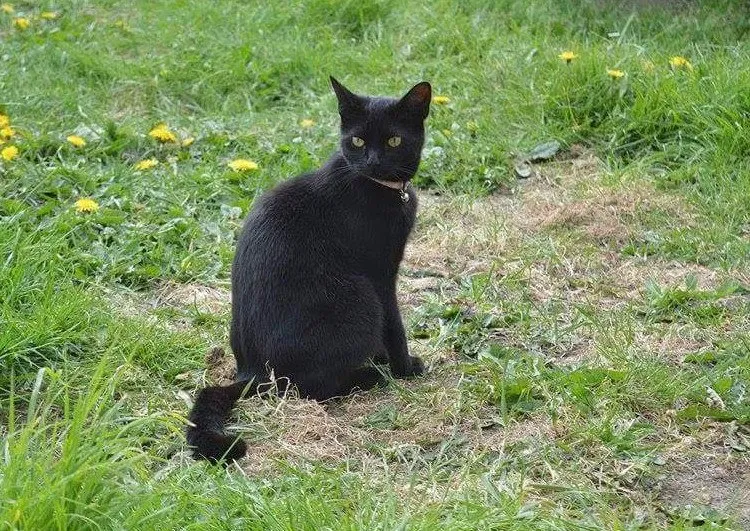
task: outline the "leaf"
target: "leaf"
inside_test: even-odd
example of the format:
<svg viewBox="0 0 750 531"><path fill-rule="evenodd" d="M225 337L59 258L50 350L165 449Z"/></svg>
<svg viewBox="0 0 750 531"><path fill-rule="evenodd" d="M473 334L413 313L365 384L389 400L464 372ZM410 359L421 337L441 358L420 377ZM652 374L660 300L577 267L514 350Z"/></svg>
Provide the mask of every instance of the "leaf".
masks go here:
<svg viewBox="0 0 750 531"><path fill-rule="evenodd" d="M553 140L538 145L533 148L528 155L528 160L532 162L546 161L552 159L558 152L560 148L560 142Z"/></svg>
<svg viewBox="0 0 750 531"><path fill-rule="evenodd" d="M708 418L723 422L727 422L735 420L742 422L747 422L748 418L736 414L731 411L723 410L700 404L693 404L677 412L676 417L679 419L692 419Z"/></svg>

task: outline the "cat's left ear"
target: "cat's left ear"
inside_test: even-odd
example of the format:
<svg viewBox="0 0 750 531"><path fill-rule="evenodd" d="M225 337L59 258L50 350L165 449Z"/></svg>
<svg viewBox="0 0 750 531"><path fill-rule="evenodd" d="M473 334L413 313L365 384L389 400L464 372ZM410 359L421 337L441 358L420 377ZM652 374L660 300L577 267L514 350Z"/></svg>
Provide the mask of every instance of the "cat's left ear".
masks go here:
<svg viewBox="0 0 750 531"><path fill-rule="evenodd" d="M428 116L432 93L431 86L428 82L423 81L411 88L402 98L399 102L399 106L411 113L413 113L423 120Z"/></svg>

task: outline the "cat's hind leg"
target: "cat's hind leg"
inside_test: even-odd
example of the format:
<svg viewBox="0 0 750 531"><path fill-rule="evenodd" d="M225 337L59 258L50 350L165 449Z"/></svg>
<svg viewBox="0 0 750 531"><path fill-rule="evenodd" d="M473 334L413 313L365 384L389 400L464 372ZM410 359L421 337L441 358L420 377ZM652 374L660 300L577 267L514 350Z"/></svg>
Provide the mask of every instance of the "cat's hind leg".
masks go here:
<svg viewBox="0 0 750 531"><path fill-rule="evenodd" d="M301 397L317 400L325 400L335 397L347 396L357 391L366 391L378 386L385 386L387 381L381 372L374 366L368 365L353 369L342 369L338 371L317 371L303 375L297 375L293 378L299 391Z"/></svg>
<svg viewBox="0 0 750 531"><path fill-rule="evenodd" d="M339 379L339 384L342 395L347 395L357 391L366 391L378 386L384 386L388 383L383 375L376 367L368 365L354 369L348 373L343 374Z"/></svg>

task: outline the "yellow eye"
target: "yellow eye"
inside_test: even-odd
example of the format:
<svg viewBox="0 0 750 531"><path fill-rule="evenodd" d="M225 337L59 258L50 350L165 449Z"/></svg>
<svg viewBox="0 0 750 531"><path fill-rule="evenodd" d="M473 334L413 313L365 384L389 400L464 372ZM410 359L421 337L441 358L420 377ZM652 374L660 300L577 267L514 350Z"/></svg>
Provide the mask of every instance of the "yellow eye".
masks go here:
<svg viewBox="0 0 750 531"><path fill-rule="evenodd" d="M400 145L401 143L401 137L399 136L395 136L388 139L388 145L392 147L396 147Z"/></svg>
<svg viewBox="0 0 750 531"><path fill-rule="evenodd" d="M363 147L365 143L366 142L362 139L358 137L354 136L353 138L352 136L352 144L356 147Z"/></svg>

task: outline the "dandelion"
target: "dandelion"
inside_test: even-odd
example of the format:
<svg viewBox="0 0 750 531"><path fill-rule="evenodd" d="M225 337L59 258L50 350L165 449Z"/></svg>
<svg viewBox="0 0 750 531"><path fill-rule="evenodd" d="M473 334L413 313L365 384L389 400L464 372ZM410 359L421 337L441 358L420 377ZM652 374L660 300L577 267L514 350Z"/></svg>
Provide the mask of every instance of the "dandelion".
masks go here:
<svg viewBox="0 0 750 531"><path fill-rule="evenodd" d="M10 118L6 115L0 113L0 128L4 128L10 125Z"/></svg>
<svg viewBox="0 0 750 531"><path fill-rule="evenodd" d="M14 25L18 28L22 30L24 30L28 28L30 24L30 20L27 18L22 17L18 17L13 20Z"/></svg>
<svg viewBox="0 0 750 531"><path fill-rule="evenodd" d="M18 147L14 146L8 146L0 150L0 156L3 160L7 161L11 161L17 157L19 153Z"/></svg>
<svg viewBox="0 0 750 531"><path fill-rule="evenodd" d="M76 201L74 205L75 209L78 213L94 213L99 210L100 206L96 201L90 198L81 198Z"/></svg>
<svg viewBox="0 0 750 531"><path fill-rule="evenodd" d="M238 172L243 172L257 170L259 165L255 162L247 159L236 159L228 163L228 165L233 171Z"/></svg>
<svg viewBox="0 0 750 531"><path fill-rule="evenodd" d="M608 69L607 71L607 75L613 79L619 79L625 76L625 74L622 70L616 69Z"/></svg>
<svg viewBox="0 0 750 531"><path fill-rule="evenodd" d="M174 133L170 130L166 124L159 124L151 130L148 134L153 138L163 143L175 143L177 139Z"/></svg>
<svg viewBox="0 0 750 531"><path fill-rule="evenodd" d="M56 12L49 11L45 11L40 13L40 17L43 19L48 20L52 20L56 19L58 15L57 14Z"/></svg>
<svg viewBox="0 0 750 531"><path fill-rule="evenodd" d="M153 159L146 159L142 160L135 164L135 170L142 171L150 169L158 165L158 160L151 158Z"/></svg>
<svg viewBox="0 0 750 531"><path fill-rule="evenodd" d="M691 71L693 68L692 64L684 57L680 56L674 56L670 58L669 63L673 68L681 68L683 67Z"/></svg>
<svg viewBox="0 0 750 531"><path fill-rule="evenodd" d="M446 96L441 95L437 95L432 98L432 102L436 104L443 105L444 105L450 102L452 100Z"/></svg>
<svg viewBox="0 0 750 531"><path fill-rule="evenodd" d="M188 147L194 143L195 139L194 137L188 137L184 139L183 139L181 143L182 146L184 147Z"/></svg>
<svg viewBox="0 0 750 531"><path fill-rule="evenodd" d="M66 140L76 148L80 148L85 147L86 143L85 139L79 136L75 135L69 135L71 136L67 136Z"/></svg>
<svg viewBox="0 0 750 531"><path fill-rule="evenodd" d="M14 136L16 134L14 128L13 130L10 126L7 126L0 128L0 139L4 140L8 140Z"/></svg>
<svg viewBox="0 0 750 531"><path fill-rule="evenodd" d="M12 4L8 3L4 3L0 5L0 10L1 10L5 13L9 14L14 12L14 8Z"/></svg>
<svg viewBox="0 0 750 531"><path fill-rule="evenodd" d="M571 62L579 57L578 54L577 54L572 51L565 51L558 55L559 58L567 63Z"/></svg>
<svg viewBox="0 0 750 531"><path fill-rule="evenodd" d="M310 128L314 126L315 122L311 119L305 119L301 120L300 125L303 128Z"/></svg>

